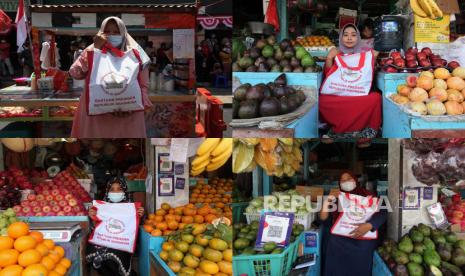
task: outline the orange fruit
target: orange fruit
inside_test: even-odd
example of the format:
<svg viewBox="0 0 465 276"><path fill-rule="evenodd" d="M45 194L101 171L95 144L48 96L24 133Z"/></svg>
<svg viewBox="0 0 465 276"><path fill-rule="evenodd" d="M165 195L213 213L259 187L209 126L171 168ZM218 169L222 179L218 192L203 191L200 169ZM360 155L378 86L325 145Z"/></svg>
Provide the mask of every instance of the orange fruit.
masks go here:
<svg viewBox="0 0 465 276"><path fill-rule="evenodd" d="M164 231L163 232L163 236L167 236L169 235L174 231L170 230L166 230Z"/></svg>
<svg viewBox="0 0 465 276"><path fill-rule="evenodd" d="M65 275L67 270L67 268L60 264L59 264L55 267L54 271L61 275Z"/></svg>
<svg viewBox="0 0 465 276"><path fill-rule="evenodd" d="M47 256L49 252L49 250L47 246L45 244L41 243L42 244L38 244L35 249L40 252L43 257Z"/></svg>
<svg viewBox="0 0 465 276"><path fill-rule="evenodd" d="M170 221L174 221L175 219L175 215L171 214L165 215L165 221L168 221L166 222Z"/></svg>
<svg viewBox="0 0 465 276"><path fill-rule="evenodd" d="M194 222L197 223L203 223L204 221L204 217L201 215L195 215L194 218Z"/></svg>
<svg viewBox="0 0 465 276"><path fill-rule="evenodd" d="M61 276L58 272L54 271L49 271L49 272L48 276Z"/></svg>
<svg viewBox="0 0 465 276"><path fill-rule="evenodd" d="M183 216L182 218L182 222L188 224L192 223L194 222L194 218L191 216Z"/></svg>
<svg viewBox="0 0 465 276"><path fill-rule="evenodd" d="M36 243L40 243L44 240L43 235L41 232L37 231L32 231L28 234L31 236L38 242Z"/></svg>
<svg viewBox="0 0 465 276"><path fill-rule="evenodd" d="M161 223L157 223L156 228L162 231L167 230L168 228L168 224L165 222L159 222Z"/></svg>
<svg viewBox="0 0 465 276"><path fill-rule="evenodd" d="M167 203L162 203L161 208L161 209L166 210L172 209L171 208L171 206Z"/></svg>
<svg viewBox="0 0 465 276"><path fill-rule="evenodd" d="M48 274L48 270L41 264L34 264L29 266L24 269L22 274L20 275L23 276L31 276L44 275L44 276Z"/></svg>
<svg viewBox="0 0 465 276"><path fill-rule="evenodd" d="M146 232L151 233L153 231L153 227L151 225L147 225L147 224L143 226L143 228Z"/></svg>
<svg viewBox="0 0 465 276"><path fill-rule="evenodd" d="M162 236L162 231L159 229L154 229L151 233L152 236Z"/></svg>
<svg viewBox="0 0 465 276"><path fill-rule="evenodd" d="M29 232L29 225L23 222L14 222L16 223L12 223L7 229L8 236L14 239L27 235Z"/></svg>
<svg viewBox="0 0 465 276"><path fill-rule="evenodd" d="M180 230L184 229L187 224L185 223L181 223L183 222L179 223L178 228Z"/></svg>
<svg viewBox="0 0 465 276"><path fill-rule="evenodd" d="M169 268L175 273L177 273L181 270L181 266L182 266L180 262L170 261L168 264Z"/></svg>
<svg viewBox="0 0 465 276"><path fill-rule="evenodd" d="M183 217L179 215L175 215L175 221L180 222L181 222L182 218Z"/></svg>
<svg viewBox="0 0 465 276"><path fill-rule="evenodd" d="M162 249L165 251L169 252L175 248L174 244L171 242L164 242L162 245Z"/></svg>
<svg viewBox="0 0 465 276"><path fill-rule="evenodd" d="M150 220L154 220L156 216L155 214L149 214L148 219Z"/></svg>
<svg viewBox="0 0 465 276"><path fill-rule="evenodd" d="M7 249L0 251L0 267L5 267L7 266L16 264L18 259L19 253L17 250L13 249Z"/></svg>
<svg viewBox="0 0 465 276"><path fill-rule="evenodd" d="M23 272L23 267L22 267L18 265L11 265L4 268L0 271L0 276L21 276L22 270Z"/></svg>
<svg viewBox="0 0 465 276"><path fill-rule="evenodd" d="M56 247L52 250L57 253L60 258L60 259L64 258L65 254L65 251L63 247L59 246L54 246Z"/></svg>
<svg viewBox="0 0 465 276"><path fill-rule="evenodd" d="M34 249L30 249L21 253L18 258L18 264L24 267L28 267L27 266L40 263L42 256L40 252Z"/></svg>
<svg viewBox="0 0 465 276"><path fill-rule="evenodd" d="M185 207L193 209L195 208L195 205L190 203L186 205L185 206Z"/></svg>
<svg viewBox="0 0 465 276"><path fill-rule="evenodd" d="M163 216L156 215L154 219L154 220L156 223L161 222L165 219L164 218Z"/></svg>
<svg viewBox="0 0 465 276"><path fill-rule="evenodd" d="M6 249L12 249L14 245L14 240L12 238L3 236L0 236L0 251Z"/></svg>
<svg viewBox="0 0 465 276"><path fill-rule="evenodd" d="M173 209L169 209L168 212L168 214L174 214L174 210Z"/></svg>
<svg viewBox="0 0 465 276"><path fill-rule="evenodd" d="M209 214L205 216L205 221L209 223L213 223L211 222L217 218L216 216L212 214Z"/></svg>
<svg viewBox="0 0 465 276"><path fill-rule="evenodd" d="M174 219L173 221L169 221L168 224L168 228L171 230L175 230L177 229L179 225L178 222L177 223Z"/></svg>
<svg viewBox="0 0 465 276"><path fill-rule="evenodd" d="M184 216L192 216L196 215L196 209L192 208L184 208L183 213Z"/></svg>
<svg viewBox="0 0 465 276"><path fill-rule="evenodd" d="M226 206L222 203L217 203L216 202L215 207L219 208L223 208Z"/></svg>
<svg viewBox="0 0 465 276"><path fill-rule="evenodd" d="M178 207L174 209L174 214L180 216L184 215L183 214L183 209L182 207Z"/></svg>
<svg viewBox="0 0 465 276"><path fill-rule="evenodd" d="M55 246L55 244L53 240L51 240L47 239L43 241L43 243L49 250L53 250Z"/></svg>
<svg viewBox="0 0 465 276"><path fill-rule="evenodd" d="M64 266L67 270L68 269L70 268L72 263L71 262L69 259L65 258L63 258L60 262L59 264Z"/></svg>
<svg viewBox="0 0 465 276"><path fill-rule="evenodd" d="M49 271L54 269L56 265L55 261L51 258L51 257L47 256L45 257L41 260L41 264L45 266L43 267L46 267Z"/></svg>
<svg viewBox="0 0 465 276"><path fill-rule="evenodd" d="M166 211L162 209L157 209L159 210L156 210L155 214L160 216L164 216L168 213Z"/></svg>
<svg viewBox="0 0 465 276"><path fill-rule="evenodd" d="M32 249L36 247L37 243L36 239L34 237L30 236L23 236L18 238L17 238L14 243L14 248L20 252L23 252L29 249Z"/></svg>

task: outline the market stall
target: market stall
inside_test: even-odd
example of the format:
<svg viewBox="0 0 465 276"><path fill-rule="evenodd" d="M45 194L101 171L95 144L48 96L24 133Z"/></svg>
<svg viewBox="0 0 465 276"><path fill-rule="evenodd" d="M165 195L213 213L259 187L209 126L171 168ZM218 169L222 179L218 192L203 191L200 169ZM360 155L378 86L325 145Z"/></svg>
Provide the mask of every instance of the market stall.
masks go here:
<svg viewBox="0 0 465 276"><path fill-rule="evenodd" d="M378 275L429 275L461 275L464 271L464 239L462 222L463 218L461 194L463 188L462 181L464 172L462 154L465 148L462 139L417 139L413 140L399 140L390 142L390 147L394 150L390 153L391 164L389 168L389 203L393 207L388 219L388 229L387 236L375 253L373 261L373 274Z"/></svg>
<svg viewBox="0 0 465 276"><path fill-rule="evenodd" d="M31 36L33 43L33 52L35 72L31 79L27 76L16 80L16 85L0 90L2 105L1 120L5 122L43 122L45 126L51 121L71 121L83 90L83 81L72 80L67 71L73 60L67 61L75 52L91 43L91 37L95 35L103 19L111 15L120 16L125 23L130 34L144 47L145 40L161 48L160 44L168 45L165 51L168 61L157 61L154 50L148 54L151 59L148 91L149 97L153 104L151 111L146 113L147 137L194 137L210 135L215 138L223 136L209 129L208 125L213 124L218 126L219 131L223 131L221 101L213 97L208 97L207 103L220 105L220 114L215 114L209 122L197 114L198 101L203 102L204 93L197 91L195 83L195 54L196 2L168 4L164 2L147 5L136 5L127 0L125 4L103 4L86 2L58 6L54 4L31 5L28 10L32 24ZM46 67L47 52L44 44L56 49L56 56L61 57L62 67L59 59L50 59L50 66ZM35 137L41 137L43 132L51 132L46 127L39 124L40 133ZM56 133L55 137L67 137L69 132ZM51 41L42 39L46 35L50 36ZM208 112L219 113L209 109ZM106 12L103 17L102 10Z"/></svg>
<svg viewBox="0 0 465 276"><path fill-rule="evenodd" d="M263 273L270 275L280 275L280 273L298 273L302 275L321 275L329 229L318 221L318 207L322 202L322 196L338 193L339 187L337 183L342 172L349 170L364 180L363 185L374 191L379 190L378 194L385 194L387 168L387 145L381 141L364 150L358 150L355 143L348 141L341 141L329 145L323 144L318 140L312 140L281 138L245 138L238 140L235 146L235 157L233 161L233 172L237 173L233 201L234 226L239 230L235 235L233 266L235 271L252 275ZM259 226L265 221L272 218L280 221L282 233L286 232L285 223L280 220L292 213L294 224L290 237L296 241L280 251L263 253L256 240L263 237L262 230ZM305 197L306 206L293 206L293 198ZM275 270L275 265L282 267L283 271ZM270 262L269 267L257 265ZM273 205L266 204L273 201ZM295 268L301 265L300 270Z"/></svg>

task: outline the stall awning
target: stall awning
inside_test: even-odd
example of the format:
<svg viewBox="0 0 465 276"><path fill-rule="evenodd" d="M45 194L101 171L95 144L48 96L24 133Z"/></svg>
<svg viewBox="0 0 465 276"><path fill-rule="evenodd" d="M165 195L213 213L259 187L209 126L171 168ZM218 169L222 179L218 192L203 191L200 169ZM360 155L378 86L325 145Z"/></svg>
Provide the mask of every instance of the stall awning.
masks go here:
<svg viewBox="0 0 465 276"><path fill-rule="evenodd" d="M233 28L233 17L231 16L198 16L197 19L199 23L203 28L207 30L211 30L216 28L221 24L229 28Z"/></svg>
<svg viewBox="0 0 465 276"><path fill-rule="evenodd" d="M30 5L29 9L31 12L42 13L65 12L72 12L79 13L77 12L88 13L96 12L113 13L118 12L135 13L139 13L159 11L161 9L166 12L172 11L175 12L182 11L186 11L196 9L196 4L194 1L193 3L173 4L104 4L54 4L34 5Z"/></svg>

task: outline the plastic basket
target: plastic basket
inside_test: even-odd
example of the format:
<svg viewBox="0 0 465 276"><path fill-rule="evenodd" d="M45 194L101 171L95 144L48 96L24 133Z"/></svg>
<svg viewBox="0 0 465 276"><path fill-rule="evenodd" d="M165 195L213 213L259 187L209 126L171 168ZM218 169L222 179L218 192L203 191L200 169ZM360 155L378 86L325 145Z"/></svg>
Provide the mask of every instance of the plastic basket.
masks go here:
<svg viewBox="0 0 465 276"><path fill-rule="evenodd" d="M239 222L244 222L243 217L244 212L245 208L250 204L247 202L241 202L239 203L232 203L231 206L232 206L233 218L234 223Z"/></svg>
<svg viewBox="0 0 465 276"><path fill-rule="evenodd" d="M280 254L248 255L244 256L239 255L233 257L233 267L234 275L238 275L245 274L249 276L273 276L284 275L289 273L295 260L296 260L298 252L298 246L301 240L301 236L299 236L294 243L291 244Z"/></svg>
<svg viewBox="0 0 465 276"><path fill-rule="evenodd" d="M302 224L304 226L304 230L307 230L311 228L311 225L313 221L314 221L316 216L316 212L311 212L305 215L295 215L294 223ZM243 213L246 217L247 223L249 224L254 221L259 221L260 219L261 214L259 213Z"/></svg>
<svg viewBox="0 0 465 276"><path fill-rule="evenodd" d="M372 275L381 276L393 276L393 275L387 266L378 253L378 252L375 251L373 257Z"/></svg>

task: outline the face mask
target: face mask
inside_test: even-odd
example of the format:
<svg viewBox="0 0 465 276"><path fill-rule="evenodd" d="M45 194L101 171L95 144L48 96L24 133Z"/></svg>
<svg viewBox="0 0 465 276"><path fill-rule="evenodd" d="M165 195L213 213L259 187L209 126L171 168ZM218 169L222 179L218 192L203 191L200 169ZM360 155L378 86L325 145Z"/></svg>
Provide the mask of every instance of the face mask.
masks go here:
<svg viewBox="0 0 465 276"><path fill-rule="evenodd" d="M110 35L108 36L107 37L108 41L113 47L118 48L122 43L123 38L122 37L121 35Z"/></svg>
<svg viewBox="0 0 465 276"><path fill-rule="evenodd" d="M342 190L348 192L349 192L355 189L356 187L356 186L355 182L351 181L345 181L340 184Z"/></svg>
<svg viewBox="0 0 465 276"><path fill-rule="evenodd" d="M124 198L125 194L121 192L109 192L108 195L108 199L112 202L116 203L121 202Z"/></svg>

